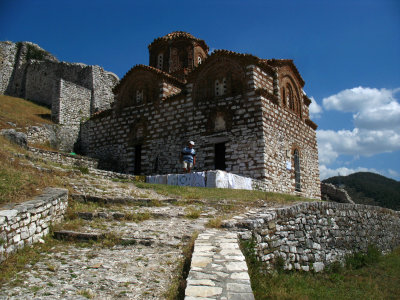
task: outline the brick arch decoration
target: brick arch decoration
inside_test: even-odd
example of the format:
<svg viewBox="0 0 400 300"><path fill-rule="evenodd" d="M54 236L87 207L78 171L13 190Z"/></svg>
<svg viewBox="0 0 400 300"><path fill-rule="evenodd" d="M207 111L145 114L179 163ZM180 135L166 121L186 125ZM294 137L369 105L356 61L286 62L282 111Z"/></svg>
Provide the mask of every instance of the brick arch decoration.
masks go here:
<svg viewBox="0 0 400 300"><path fill-rule="evenodd" d="M282 101L282 106L290 110L300 117L301 117L302 113L300 93L298 86L295 81L290 75L286 74L285 73L280 80L281 95ZM289 98L289 100L286 99Z"/></svg>
<svg viewBox="0 0 400 300"><path fill-rule="evenodd" d="M136 72L135 75L131 74L130 78L124 82L124 86L120 90L117 96L116 103L118 108L122 108L141 105L143 104L154 103L158 100L159 94L159 81L156 75L146 71L144 72ZM136 91L143 91L143 99L140 104L136 100Z"/></svg>
<svg viewBox="0 0 400 300"><path fill-rule="evenodd" d="M194 65L196 68L199 64L198 63L198 57L202 58L201 59L201 63L205 63L204 62L208 55L200 46L195 46L194 51Z"/></svg>
<svg viewBox="0 0 400 300"><path fill-rule="evenodd" d="M216 57L212 62L208 61L206 62L208 65L201 69L194 83L193 91L195 103L206 101L213 99L217 100L219 98L215 96L215 81L225 77L227 81L227 92L222 97L236 96L244 93L246 89L246 77L245 68L238 62L231 58L225 57Z"/></svg>

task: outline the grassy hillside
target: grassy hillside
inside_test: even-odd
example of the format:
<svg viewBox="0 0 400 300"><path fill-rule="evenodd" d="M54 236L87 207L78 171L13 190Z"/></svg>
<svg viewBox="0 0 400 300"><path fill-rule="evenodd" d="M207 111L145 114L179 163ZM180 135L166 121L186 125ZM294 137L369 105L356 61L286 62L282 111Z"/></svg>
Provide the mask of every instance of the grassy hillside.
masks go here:
<svg viewBox="0 0 400 300"><path fill-rule="evenodd" d="M51 110L48 108L20 98L10 97L11 96L0 95L0 129L9 128L13 127L6 122L12 122L23 131L26 126L39 125L45 123L52 123L50 119L51 114Z"/></svg>
<svg viewBox="0 0 400 300"><path fill-rule="evenodd" d="M345 176L337 176L324 180L323 182L342 186L348 193L353 200L355 202L359 204L376 205L396 210L400 210L400 182L390 179L378 174L367 172L360 172Z"/></svg>

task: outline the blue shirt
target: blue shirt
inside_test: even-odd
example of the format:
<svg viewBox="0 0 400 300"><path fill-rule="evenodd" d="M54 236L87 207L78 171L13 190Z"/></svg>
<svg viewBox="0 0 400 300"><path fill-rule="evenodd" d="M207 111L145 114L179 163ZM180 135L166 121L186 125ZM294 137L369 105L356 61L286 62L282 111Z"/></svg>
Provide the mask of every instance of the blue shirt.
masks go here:
<svg viewBox="0 0 400 300"><path fill-rule="evenodd" d="M185 147L181 152L183 156L183 161L190 162L188 163L193 163L193 159L196 154L195 150L193 148Z"/></svg>

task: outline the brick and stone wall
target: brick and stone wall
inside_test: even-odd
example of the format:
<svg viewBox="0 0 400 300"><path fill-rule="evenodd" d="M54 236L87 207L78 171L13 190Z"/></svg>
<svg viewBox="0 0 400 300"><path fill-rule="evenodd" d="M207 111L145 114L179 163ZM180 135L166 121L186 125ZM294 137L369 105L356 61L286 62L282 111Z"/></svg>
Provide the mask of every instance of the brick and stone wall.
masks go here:
<svg viewBox="0 0 400 300"><path fill-rule="evenodd" d="M13 253L27 245L37 242L41 238L49 233L49 229L50 225L61 221L63 217L68 204L68 191L64 189L52 188L47 188L42 195L38 196L32 200L0 210L0 262L4 260L8 255Z"/></svg>
<svg viewBox="0 0 400 300"><path fill-rule="evenodd" d="M275 95L274 74L270 69L258 67L254 65L245 65L223 57L218 59L208 67L188 81L182 92L172 97L163 99L166 84L164 84L158 100L150 101L104 112L91 119L81 133L88 141L85 145L84 153L100 159L100 167L107 167L106 162L116 171L131 173L135 173L135 157L140 155L141 165L140 174L163 174L180 172L179 153L189 140L195 141L197 153L195 171L211 170L216 168L216 144L224 143L225 151L225 171L259 180L265 183L260 185L264 190L294 194L299 193L305 197L320 198L320 186L318 166L318 156L315 130L309 126L297 115L279 104L279 98ZM237 74L231 80L239 84L229 86L226 95L214 96L212 76L215 70L223 72L224 68L228 70L234 70ZM300 192L296 192L293 152L296 148L299 152L301 185ZM134 152L141 151L139 155Z"/></svg>
<svg viewBox="0 0 400 300"><path fill-rule="evenodd" d="M279 257L283 258L286 269L295 269L307 271L313 270L320 271L326 266L336 261L343 260L346 255L359 251L366 252L369 245L374 245L384 252L392 250L400 244L400 212L384 208L372 206L329 202L310 202L279 209L267 209L238 222L236 226L240 228L248 228L256 242L256 252L260 260L268 264L275 261ZM227 222L228 227L233 225Z"/></svg>

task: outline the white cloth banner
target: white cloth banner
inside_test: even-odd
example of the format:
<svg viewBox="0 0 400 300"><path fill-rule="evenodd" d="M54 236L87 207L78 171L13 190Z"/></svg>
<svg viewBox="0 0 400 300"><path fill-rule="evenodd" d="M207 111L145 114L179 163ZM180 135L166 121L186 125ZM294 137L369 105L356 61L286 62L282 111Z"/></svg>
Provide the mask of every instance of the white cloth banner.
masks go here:
<svg viewBox="0 0 400 300"><path fill-rule="evenodd" d="M205 187L205 172L195 172L190 174L191 180L191 186L198 187Z"/></svg>
<svg viewBox="0 0 400 300"><path fill-rule="evenodd" d="M219 170L214 170L216 171L198 172L191 173L185 174L176 174L160 175L146 176L146 182L156 184L163 184L183 186L205 187L214 188L222 188L241 189L252 190L252 178L245 177Z"/></svg>

